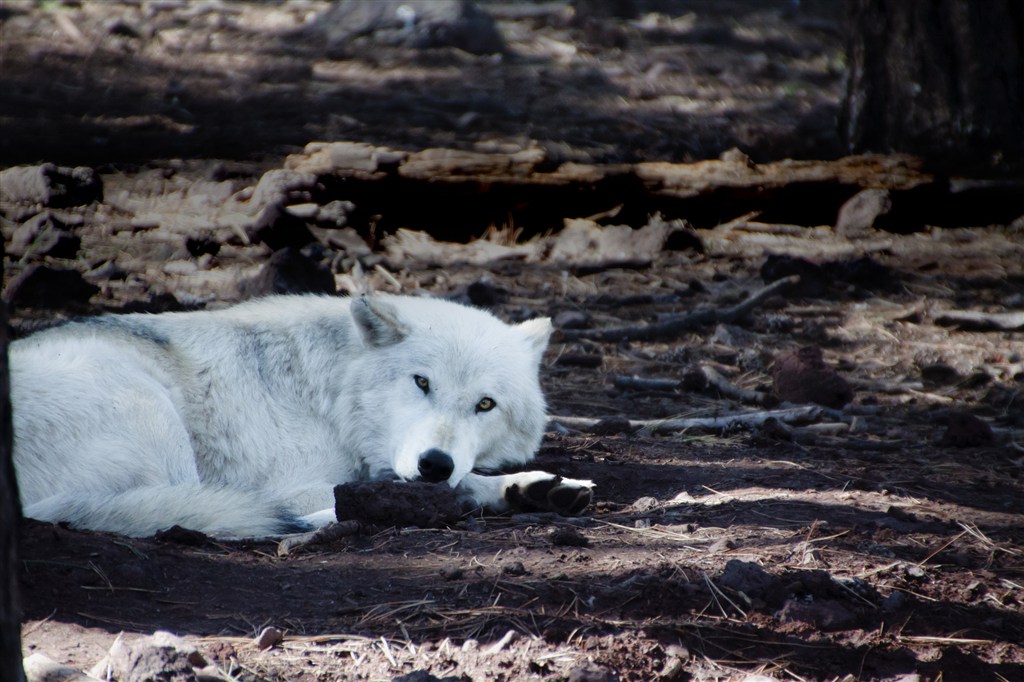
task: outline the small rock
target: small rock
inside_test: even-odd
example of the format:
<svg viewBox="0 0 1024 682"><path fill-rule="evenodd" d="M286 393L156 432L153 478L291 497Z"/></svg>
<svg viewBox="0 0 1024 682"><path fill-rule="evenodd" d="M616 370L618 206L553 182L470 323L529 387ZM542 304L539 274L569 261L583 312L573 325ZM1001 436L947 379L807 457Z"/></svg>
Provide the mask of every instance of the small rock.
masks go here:
<svg viewBox="0 0 1024 682"><path fill-rule="evenodd" d="M827 599L809 602L793 599L786 601L778 614L780 621L784 623L797 622L807 623L826 631L832 631L846 629L855 626L856 618L851 611L836 601Z"/></svg>
<svg viewBox="0 0 1024 682"><path fill-rule="evenodd" d="M641 513L653 510L659 506L659 500L652 496L644 496L637 499L630 505L629 509L632 511L641 512Z"/></svg>
<svg viewBox="0 0 1024 682"><path fill-rule="evenodd" d="M254 297L272 294L324 293L329 294L337 293L333 273L325 266L302 253L298 248L286 247L274 253L261 268L257 275L241 283L239 288L243 296Z"/></svg>
<svg viewBox="0 0 1024 682"><path fill-rule="evenodd" d="M900 521L908 523L916 523L917 519L914 515L898 507L890 505L886 510L886 514Z"/></svg>
<svg viewBox="0 0 1024 682"><path fill-rule="evenodd" d="M878 218L885 215L891 210L892 202L888 191L884 189L865 189L852 197L843 204L839 211L835 227L836 234L849 237L864 233L874 227Z"/></svg>
<svg viewBox="0 0 1024 682"><path fill-rule="evenodd" d="M745 348L754 345L757 339L757 335L749 331L734 325L724 324L718 324L713 335L710 337L709 342L726 346L733 348Z"/></svg>
<svg viewBox="0 0 1024 682"><path fill-rule="evenodd" d="M104 680L110 679L131 682L146 680L158 680L162 682L190 682L195 679L194 667L205 667L207 663L194 647L173 634L160 631L153 635L128 643L121 634L115 640L106 657L90 670L90 674Z"/></svg>
<svg viewBox="0 0 1024 682"><path fill-rule="evenodd" d="M630 434L634 430L628 418L619 416L615 416L602 419L588 429L589 432L596 435Z"/></svg>
<svg viewBox="0 0 1024 682"><path fill-rule="evenodd" d="M690 658L690 652L687 647L680 644L671 644L666 648L665 653L667 657L679 659L685 661Z"/></svg>
<svg viewBox="0 0 1024 682"><path fill-rule="evenodd" d="M766 571L762 567L755 563L733 559L728 561L722 573L717 582L720 586L742 592L750 597L763 595L778 584L778 579Z"/></svg>
<svg viewBox="0 0 1024 682"><path fill-rule="evenodd" d="M549 536L550 543L555 546L588 547L590 543L588 538L572 527L559 527L552 531Z"/></svg>
<svg viewBox="0 0 1024 682"><path fill-rule="evenodd" d="M986 445L994 443L994 434L990 425L978 417L966 411L958 410L948 413L948 427L942 439L942 444L957 447L970 447Z"/></svg>
<svg viewBox="0 0 1024 682"><path fill-rule="evenodd" d="M920 373L923 384L927 388L933 388L941 386L946 386L958 383L963 379L962 375L953 367L944 363L932 363L920 367Z"/></svg>
<svg viewBox="0 0 1024 682"><path fill-rule="evenodd" d="M725 552L736 547L735 542L729 538L720 538L711 544L708 548L707 552L714 554Z"/></svg>
<svg viewBox="0 0 1024 682"><path fill-rule="evenodd" d="M502 568L502 573L512 576L522 576L527 574L528 572L523 563L519 561L513 561L505 564Z"/></svg>
<svg viewBox="0 0 1024 682"><path fill-rule="evenodd" d="M443 567L439 572L439 573L443 579L450 581L461 579L465 575L465 570L460 567Z"/></svg>
<svg viewBox="0 0 1024 682"><path fill-rule="evenodd" d="M283 639L284 635L277 627L269 626L262 630L254 642L256 646L259 650L264 650L280 643Z"/></svg>
<svg viewBox="0 0 1024 682"><path fill-rule="evenodd" d="M915 564L904 564L903 569L904 575L910 580L919 582L924 581L927 577L927 573L919 566Z"/></svg>
<svg viewBox="0 0 1024 682"><path fill-rule="evenodd" d="M756 165L748 155L737 147L733 147L720 154L719 159L724 162L744 166L750 168L756 167Z"/></svg>
<svg viewBox="0 0 1024 682"><path fill-rule="evenodd" d="M606 668L593 663L588 663L580 667L573 669L569 674L567 678L568 682L616 682L620 679L616 674Z"/></svg>
<svg viewBox="0 0 1024 682"><path fill-rule="evenodd" d="M591 317L583 311L569 310L558 313L553 320L553 326L558 329L581 329L588 328L591 323Z"/></svg>
<svg viewBox="0 0 1024 682"><path fill-rule="evenodd" d="M891 612L898 611L906 605L908 599L905 592L899 591L893 591L889 596L882 601L881 605L881 609L886 612Z"/></svg>
<svg viewBox="0 0 1024 682"><path fill-rule="evenodd" d="M824 362L821 349L816 346L807 346L797 350L781 354L775 360L773 372L774 391L779 400L797 403L813 403L838 409L850 402L853 397L853 390L847 381L840 376Z"/></svg>
<svg viewBox="0 0 1024 682"><path fill-rule="evenodd" d="M154 535L154 540L160 542L164 542L188 546L201 546L209 542L210 538L202 532L175 525L165 530L159 531Z"/></svg>

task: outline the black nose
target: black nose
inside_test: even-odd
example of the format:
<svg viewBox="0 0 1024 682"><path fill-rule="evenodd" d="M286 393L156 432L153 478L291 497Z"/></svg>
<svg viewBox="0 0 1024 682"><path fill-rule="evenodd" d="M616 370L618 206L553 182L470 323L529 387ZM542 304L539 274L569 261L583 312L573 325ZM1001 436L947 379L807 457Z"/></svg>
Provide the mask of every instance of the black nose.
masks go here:
<svg viewBox="0 0 1024 682"><path fill-rule="evenodd" d="M418 469L423 480L430 482L439 482L448 480L452 473L454 468L454 464L452 458L446 453L437 449L430 449L422 454L419 459Z"/></svg>

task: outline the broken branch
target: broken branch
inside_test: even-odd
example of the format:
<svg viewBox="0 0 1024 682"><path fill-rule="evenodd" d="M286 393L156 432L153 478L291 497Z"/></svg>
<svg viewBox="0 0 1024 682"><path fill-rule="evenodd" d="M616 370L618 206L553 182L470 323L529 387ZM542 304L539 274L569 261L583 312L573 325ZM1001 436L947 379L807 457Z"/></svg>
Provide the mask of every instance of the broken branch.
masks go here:
<svg viewBox="0 0 1024 682"><path fill-rule="evenodd" d="M824 411L821 407L814 405L799 406L799 407L734 414L715 417L681 418L673 418L657 420L627 420L632 430L646 429L652 432L673 432L694 429L722 430L737 426L757 426L772 418L785 423L809 423L818 420ZM549 421L570 428L585 430L592 429L604 420L598 418L567 416L552 416Z"/></svg>
<svg viewBox="0 0 1024 682"><path fill-rule="evenodd" d="M757 405L764 405L769 397L763 392L741 388L731 382L709 365L703 364L696 368L704 378L704 383L718 391L724 397L746 403ZM669 391L682 390L685 382L676 379L650 378L635 376L613 375L611 379L615 387L626 390L649 391Z"/></svg>
<svg viewBox="0 0 1024 682"><path fill-rule="evenodd" d="M590 330L560 330L564 340L590 340L612 342L625 340L648 341L676 338L684 332L719 323L730 323L745 315L773 295L799 282L799 275L792 275L775 281L754 293L736 305L723 309L709 309L699 310L666 319L661 322L640 327L625 327Z"/></svg>

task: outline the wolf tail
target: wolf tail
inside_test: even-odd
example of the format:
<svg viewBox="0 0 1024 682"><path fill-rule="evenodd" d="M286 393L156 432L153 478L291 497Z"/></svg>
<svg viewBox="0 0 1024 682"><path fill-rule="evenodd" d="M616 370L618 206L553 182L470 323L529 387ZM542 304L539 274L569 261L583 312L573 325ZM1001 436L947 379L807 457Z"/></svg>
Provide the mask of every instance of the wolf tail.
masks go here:
<svg viewBox="0 0 1024 682"><path fill-rule="evenodd" d="M284 505L267 499L266 493L193 483L183 483L138 487L119 492L65 491L26 506L24 510L25 516L43 521L66 522L73 526L137 537L146 537L175 525L222 537L263 537L311 530L312 526L290 513Z"/></svg>

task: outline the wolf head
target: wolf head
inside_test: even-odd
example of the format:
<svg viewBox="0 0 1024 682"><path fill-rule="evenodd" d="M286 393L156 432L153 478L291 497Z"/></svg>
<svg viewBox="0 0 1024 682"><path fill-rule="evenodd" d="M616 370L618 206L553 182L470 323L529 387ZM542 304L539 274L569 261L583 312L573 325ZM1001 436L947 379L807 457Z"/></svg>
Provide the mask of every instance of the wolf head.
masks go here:
<svg viewBox="0 0 1024 682"><path fill-rule="evenodd" d="M365 424L358 431L365 434L359 446L371 476L444 482L454 487L474 468L493 468L532 460L542 438L547 413L539 382L539 365L551 332L550 320L543 317L512 326L481 310L435 299L404 297L368 296L353 300L350 310L364 348L353 365L354 378L367 384L358 388L357 418Z"/></svg>

